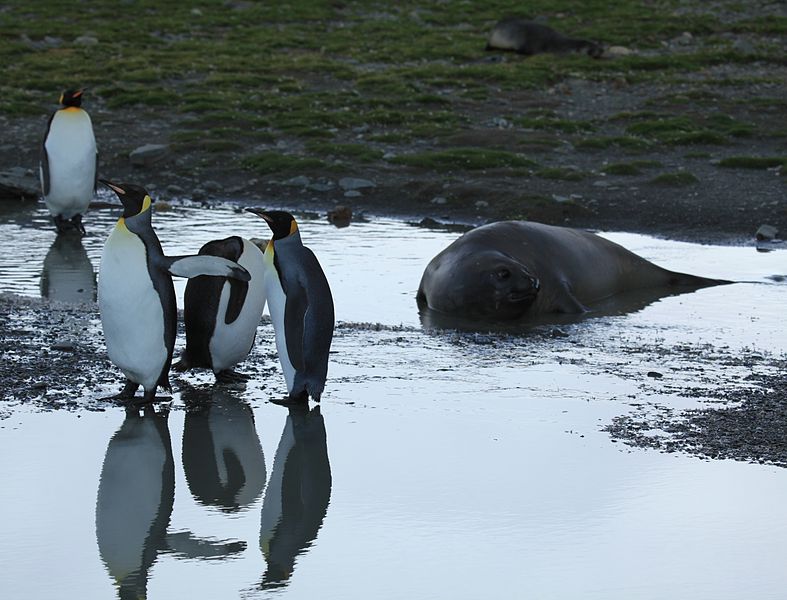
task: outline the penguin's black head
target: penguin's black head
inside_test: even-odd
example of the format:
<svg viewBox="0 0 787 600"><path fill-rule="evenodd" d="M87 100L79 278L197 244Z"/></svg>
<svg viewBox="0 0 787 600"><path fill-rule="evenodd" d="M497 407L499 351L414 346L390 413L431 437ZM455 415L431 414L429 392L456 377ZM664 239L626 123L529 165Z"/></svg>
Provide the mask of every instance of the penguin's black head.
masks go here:
<svg viewBox="0 0 787 600"><path fill-rule="evenodd" d="M150 207L152 201L147 191L142 187L134 184L126 183L113 183L103 179L98 180L114 191L122 202L124 209L123 217L128 218L139 214Z"/></svg>
<svg viewBox="0 0 787 600"><path fill-rule="evenodd" d="M285 211L266 211L261 208L246 208L247 211L257 215L264 219L270 228L273 234L273 240L283 239L294 233L298 230L297 224L293 216L289 213Z"/></svg>
<svg viewBox="0 0 787 600"><path fill-rule="evenodd" d="M67 107L81 107L82 97L84 90L66 90L61 96L60 100L61 104Z"/></svg>

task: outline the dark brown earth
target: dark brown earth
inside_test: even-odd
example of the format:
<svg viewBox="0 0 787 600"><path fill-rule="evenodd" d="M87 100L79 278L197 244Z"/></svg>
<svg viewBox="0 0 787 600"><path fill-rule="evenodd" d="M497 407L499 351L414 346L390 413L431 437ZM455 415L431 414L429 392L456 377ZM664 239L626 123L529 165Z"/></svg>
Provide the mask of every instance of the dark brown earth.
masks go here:
<svg viewBox="0 0 787 600"><path fill-rule="evenodd" d="M147 186L156 199L188 198L226 200L323 212L339 205L349 205L355 212L475 223L511 218L524 218L553 224L644 233L689 241L742 244L750 242L759 226L767 223L787 232L786 178L779 167L768 169L720 169L717 161L730 156L785 156L786 150L784 105L760 105L755 99L787 97L787 66L753 64L710 67L684 83L644 84L568 80L544 90L500 91L494 99L461 102L459 109L473 125L435 143L434 148L475 147L522 152L550 168L574 169L587 175L578 182L511 173L508 169L437 172L380 161L343 167L344 171L321 169L260 176L241 167L244 150L212 154L198 148L184 149L175 144L165 159L144 167L131 166L129 152L145 144L167 144L186 118L180 113L161 109L107 110L99 97L86 100L86 108L91 112L101 157L100 176L117 181L132 181ZM537 131L512 126L501 115L521 113L534 108L550 109L567 121L603 118L604 127L593 136L620 136L625 128L609 118L624 112L655 111L663 115L695 117L714 110L753 127L755 135L730 138L724 145L658 145L635 151L615 146L599 149L580 148L575 145L582 135ZM19 166L37 173L38 151L47 116L38 118L1 116L0 171ZM387 145L365 140L366 132L337 131L337 143L367 143L370 147L398 155L424 150L424 143ZM660 166L635 175L605 175L603 165L633 161L656 161ZM303 150L301 140L283 134L253 150L297 154ZM657 174L688 172L698 181L680 186L652 183ZM345 176L370 180L375 186L347 192L337 183ZM760 75L765 83L722 85L717 82ZM697 105L690 98L700 93L723 98Z"/></svg>

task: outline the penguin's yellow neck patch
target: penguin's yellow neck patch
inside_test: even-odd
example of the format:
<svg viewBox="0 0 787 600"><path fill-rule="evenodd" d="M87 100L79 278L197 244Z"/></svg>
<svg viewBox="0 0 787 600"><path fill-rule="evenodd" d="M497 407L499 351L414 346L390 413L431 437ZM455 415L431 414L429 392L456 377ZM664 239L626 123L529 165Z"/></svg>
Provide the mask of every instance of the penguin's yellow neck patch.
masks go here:
<svg viewBox="0 0 787 600"><path fill-rule="evenodd" d="M124 217L120 217L116 225L116 229L118 229L125 232L128 232L127 226L126 226Z"/></svg>
<svg viewBox="0 0 787 600"><path fill-rule="evenodd" d="M80 112L82 109L79 107L72 106L68 106L61 109L62 111L70 113Z"/></svg>
<svg viewBox="0 0 787 600"><path fill-rule="evenodd" d="M297 232L298 231L298 227L296 221L292 219L291 223L289 235L291 235Z"/></svg>
<svg viewBox="0 0 787 600"><path fill-rule="evenodd" d="M150 195L146 195L143 200L143 203L142 208L138 214L141 214L147 210L150 209L152 202Z"/></svg>

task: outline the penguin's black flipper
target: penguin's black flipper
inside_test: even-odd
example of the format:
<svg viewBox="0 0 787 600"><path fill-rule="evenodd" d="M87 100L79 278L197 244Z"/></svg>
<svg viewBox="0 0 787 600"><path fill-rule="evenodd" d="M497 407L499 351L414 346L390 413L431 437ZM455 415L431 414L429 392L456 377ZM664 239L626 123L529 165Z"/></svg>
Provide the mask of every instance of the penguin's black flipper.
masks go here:
<svg viewBox="0 0 787 600"><path fill-rule="evenodd" d="M306 292L301 286L289 285L287 290L284 319L285 339L290 362L297 371L304 371L303 341L304 337L304 318L308 306Z"/></svg>
<svg viewBox="0 0 787 600"><path fill-rule="evenodd" d="M49 159L45 144L50 130L52 121L56 112L55 110L50 116L46 128L42 142L41 147L40 170L43 196L47 196L50 191L50 178Z"/></svg>
<svg viewBox="0 0 787 600"><path fill-rule="evenodd" d="M225 324L231 324L238 318L243 308L245 302L249 287L247 282L236 279L228 279L230 286L230 292L225 317Z"/></svg>
<svg viewBox="0 0 787 600"><path fill-rule="evenodd" d="M159 260L163 269L176 276L189 278L204 275L228 277L242 281L249 281L251 277L246 269L234 262L223 258L207 255L190 255L186 256L167 257L163 255Z"/></svg>

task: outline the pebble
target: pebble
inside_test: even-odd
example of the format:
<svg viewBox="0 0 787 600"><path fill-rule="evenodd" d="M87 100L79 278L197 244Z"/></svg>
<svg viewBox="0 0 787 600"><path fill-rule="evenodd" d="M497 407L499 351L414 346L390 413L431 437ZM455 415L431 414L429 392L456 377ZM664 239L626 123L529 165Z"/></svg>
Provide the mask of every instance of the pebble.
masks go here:
<svg viewBox="0 0 787 600"><path fill-rule="evenodd" d="M443 205L447 204L448 200L444 197L442 196L438 196L431 199L430 203L432 204L439 205Z"/></svg>
<svg viewBox="0 0 787 600"><path fill-rule="evenodd" d="M366 188L375 188L377 184L367 179L349 177L345 177L340 179L338 183L341 188L345 190L354 190Z"/></svg>
<svg viewBox="0 0 787 600"><path fill-rule="evenodd" d="M289 179L284 181L283 185L295 187L304 187L310 185L310 179L306 176L301 175Z"/></svg>
<svg viewBox="0 0 787 600"><path fill-rule="evenodd" d="M779 230L775 227L767 224L762 224L758 229L755 235L756 239L759 241L773 240L777 238L779 234Z"/></svg>
<svg viewBox="0 0 787 600"><path fill-rule="evenodd" d="M344 196L349 198L352 197L359 197L362 195L360 191L354 190L349 190L344 193Z"/></svg>
<svg viewBox="0 0 787 600"><path fill-rule="evenodd" d="M166 158L169 153L169 146L165 144L146 144L135 149L129 154L129 158L132 165L136 167L148 167Z"/></svg>

